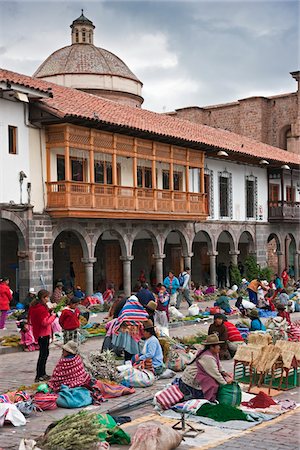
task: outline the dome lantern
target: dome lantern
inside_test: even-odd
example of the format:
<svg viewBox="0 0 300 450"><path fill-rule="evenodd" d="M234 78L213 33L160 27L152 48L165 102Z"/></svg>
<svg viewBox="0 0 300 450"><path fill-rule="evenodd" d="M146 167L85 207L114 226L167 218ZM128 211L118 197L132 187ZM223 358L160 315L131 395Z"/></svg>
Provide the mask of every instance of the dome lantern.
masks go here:
<svg viewBox="0 0 300 450"><path fill-rule="evenodd" d="M94 39L94 35L93 37L95 27L92 22L87 18L85 17L83 13L83 9L82 8L81 13L81 14L78 18L74 20L70 26L72 31L71 30L72 45L75 44L93 44Z"/></svg>

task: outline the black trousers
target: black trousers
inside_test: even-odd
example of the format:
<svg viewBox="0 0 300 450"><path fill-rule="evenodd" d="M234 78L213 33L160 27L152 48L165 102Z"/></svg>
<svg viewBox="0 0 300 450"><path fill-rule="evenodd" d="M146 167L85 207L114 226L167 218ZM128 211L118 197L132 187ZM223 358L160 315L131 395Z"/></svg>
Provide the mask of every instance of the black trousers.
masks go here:
<svg viewBox="0 0 300 450"><path fill-rule="evenodd" d="M43 377L46 373L46 364L49 354L49 346L50 336L43 336L38 339L39 349L39 356L37 364L36 375L37 378Z"/></svg>

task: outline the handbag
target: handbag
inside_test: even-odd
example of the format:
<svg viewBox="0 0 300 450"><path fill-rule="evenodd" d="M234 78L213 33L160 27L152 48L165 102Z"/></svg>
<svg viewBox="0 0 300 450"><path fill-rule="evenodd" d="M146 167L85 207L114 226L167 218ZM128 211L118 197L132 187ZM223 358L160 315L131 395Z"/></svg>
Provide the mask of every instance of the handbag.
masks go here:
<svg viewBox="0 0 300 450"><path fill-rule="evenodd" d="M33 401L35 405L43 411L48 410L52 410L57 408L56 399L57 401L57 394L53 394L47 393L37 392L34 397Z"/></svg>
<svg viewBox="0 0 300 450"><path fill-rule="evenodd" d="M159 394L155 396L156 400L161 406L164 410L168 409L172 406L179 402L184 396L184 395L181 391L177 385L173 385L169 387L160 392Z"/></svg>
<svg viewBox="0 0 300 450"><path fill-rule="evenodd" d="M56 401L57 406L65 408L78 408L90 405L93 401L92 396L89 390L85 388L81 387L70 388L65 385L61 385L58 397Z"/></svg>
<svg viewBox="0 0 300 450"><path fill-rule="evenodd" d="M218 390L217 396L217 400L218 400L220 404L223 404L236 407L240 405L241 403L241 399L242 395L241 393L241 389L238 383L234 381L230 384L221 385Z"/></svg>

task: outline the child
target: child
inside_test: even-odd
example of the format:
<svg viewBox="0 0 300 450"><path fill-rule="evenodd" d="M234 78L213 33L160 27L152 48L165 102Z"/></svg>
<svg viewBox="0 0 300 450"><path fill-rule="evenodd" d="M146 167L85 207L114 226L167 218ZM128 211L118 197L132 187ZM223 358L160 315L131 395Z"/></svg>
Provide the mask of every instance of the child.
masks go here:
<svg viewBox="0 0 300 450"><path fill-rule="evenodd" d="M194 296L195 301L200 301L204 298L201 297L203 297L203 293L200 287L200 285L198 282L195 287L195 289L193 293L193 298Z"/></svg>
<svg viewBox="0 0 300 450"><path fill-rule="evenodd" d="M27 320L21 320L16 322L18 328L19 328L21 336L21 340L20 342L23 347L24 351L28 351L26 352L38 350L38 346L35 342L35 340L32 331L32 327L28 324Z"/></svg>
<svg viewBox="0 0 300 450"><path fill-rule="evenodd" d="M166 334L168 334L169 313L169 309L170 295L165 286L161 284L160 285L159 290L157 296L157 308L155 314L155 323L158 329Z"/></svg>
<svg viewBox="0 0 300 450"><path fill-rule="evenodd" d="M79 319L80 311L77 307L80 302L80 298L74 297L69 300L69 304L63 309L59 319L59 323L63 330L64 344L71 340L77 342L79 341L79 335L78 330L80 327L80 323Z"/></svg>

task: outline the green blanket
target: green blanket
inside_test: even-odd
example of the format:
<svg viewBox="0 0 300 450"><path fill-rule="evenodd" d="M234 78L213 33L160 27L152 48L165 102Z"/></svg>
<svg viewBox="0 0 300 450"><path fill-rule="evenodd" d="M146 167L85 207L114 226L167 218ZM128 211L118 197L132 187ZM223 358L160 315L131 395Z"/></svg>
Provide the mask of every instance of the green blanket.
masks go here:
<svg viewBox="0 0 300 450"><path fill-rule="evenodd" d="M197 416L201 416L208 417L216 421L220 422L224 422L232 420L236 420L249 421L248 416L244 412L237 408L228 405L220 404L214 404L206 403L200 407L197 412Z"/></svg>

